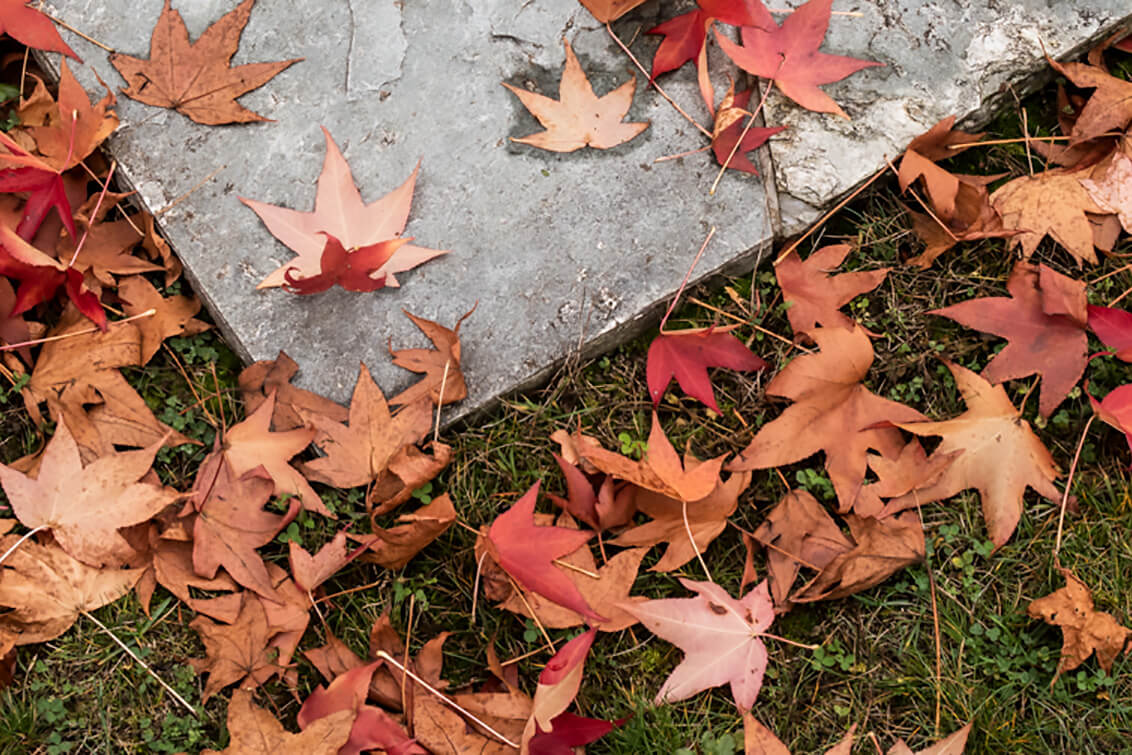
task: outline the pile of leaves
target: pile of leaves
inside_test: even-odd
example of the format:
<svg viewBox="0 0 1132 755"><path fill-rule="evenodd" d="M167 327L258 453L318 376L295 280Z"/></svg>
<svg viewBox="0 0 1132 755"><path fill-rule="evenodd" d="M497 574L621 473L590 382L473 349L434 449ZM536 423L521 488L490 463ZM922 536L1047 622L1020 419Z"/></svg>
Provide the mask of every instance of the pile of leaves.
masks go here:
<svg viewBox="0 0 1132 755"><path fill-rule="evenodd" d="M0 656L59 637L79 619L133 591L145 611L160 586L190 611L205 654L189 662L202 679L201 702L234 686L228 705L229 752L568 753L626 723L585 717L572 710L599 635L641 626L685 653L655 694L659 705L728 685L751 753L787 751L752 712L778 643L799 644L770 630L797 606L866 592L927 555L921 512L970 488L979 492L987 534L997 549L1010 541L1023 514L1027 487L1071 510L1053 457L1002 384L1037 374L1039 416L1049 417L1086 376L1091 332L1121 361L1132 355L1132 313L1088 303L1088 285L1030 260L1047 233L1080 265L1093 264L1132 228L1129 83L1106 71L1103 45L1084 63L1051 63L1065 78L1060 139L1024 143L1055 167L992 186L1003 177L955 174L939 164L981 143L947 119L910 144L899 165L899 184L923 211L908 210L926 250L905 264L926 267L963 242L994 237L1021 253L1000 297L977 298L930 312L1008 341L981 374L944 359L967 409L957 417L935 419L867 388L876 336L842 310L885 280L888 269L834 273L854 250L849 245L824 245L802 260L794 245L779 255L774 269L798 355L782 366L767 364L727 327L661 331L648 350L647 393L658 406L674 378L687 394L720 413L708 369L776 370L764 393L784 407L738 451L706 460L673 447L655 410L644 454L610 450L580 428L561 427L551 438L565 495L547 494L555 513L536 513L541 485L535 484L489 522L460 522L462 503L442 494L409 512L403 508L451 462L453 450L438 439L440 407L466 397L458 322L447 326L407 313L434 348L392 351L393 362L423 377L388 400L363 364L348 408L291 384L299 367L285 355L249 366L238 378L247 419L220 428L188 486L168 487L152 471L158 449L196 442L159 421L120 370L147 365L168 338L203 331L198 302L183 295L162 296L182 272L150 217L110 190L113 168L95 151L117 125L112 93L93 105L64 64L56 95L39 80L12 108L19 124L0 137L0 300L4 371L43 436L42 450L0 467L11 516L0 520ZM355 559L398 570L455 523L473 531L479 598L534 624L548 649L544 668L527 683L485 643L480 680L461 686L445 680L444 631L412 654L386 613L373 622L363 655L331 633L327 618L339 598L323 585ZM395 275L443 252L409 245L405 232L416 173L387 196L365 206L343 157L327 132L327 154L311 214L243 200L297 256L261 283L311 295L337 284L362 294L397 285ZM739 27L743 45L715 36L732 60L807 108L844 115L817 87L869 64L818 52L830 14L830 0L812 0L778 25L757 0L706 2L653 31L665 36L653 64L654 77L693 59L706 66L705 44L714 19ZM227 67L255 0L246 0L191 44L179 16L166 3L150 52L163 66L116 55L130 95L210 123L256 120L234 100L293 62ZM832 510L803 489L788 491L745 538L748 558L735 596L711 579L710 550L732 520L754 477L820 454L835 495ZM514 90L548 128L525 142L549 149L612 146L641 132L640 124L622 124L624 97L600 111L568 44L561 104ZM1095 606L1089 588L1057 560L1067 586L1029 604L1029 614L1063 629L1064 645L1053 679L1093 656L1108 671L1131 632ZM299 516L338 519L319 490L356 490L365 509L314 554L291 540L285 567L266 550ZM748 90L724 99L713 138L724 166L752 148ZM300 694L300 654L326 682L302 697L294 733L252 697L265 684ZM1093 400L1098 417L1132 438L1132 384ZM652 573L673 574L672 597L653 599L635 592L646 557ZM74 56L50 28L34 20L20 41ZM960 752L972 728L969 722L921 753ZM589 1L584 3L605 23L639 3ZM546 630L586 627L559 646ZM851 727L829 753L850 752L857 732ZM565 123L588 106L597 122ZM888 752L912 752L901 740Z"/></svg>

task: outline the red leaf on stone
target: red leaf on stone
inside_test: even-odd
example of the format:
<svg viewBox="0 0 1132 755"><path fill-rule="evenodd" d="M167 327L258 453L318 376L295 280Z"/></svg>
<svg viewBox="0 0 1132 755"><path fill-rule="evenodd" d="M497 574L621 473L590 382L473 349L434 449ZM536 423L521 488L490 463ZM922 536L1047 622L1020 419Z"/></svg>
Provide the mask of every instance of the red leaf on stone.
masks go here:
<svg viewBox="0 0 1132 755"><path fill-rule="evenodd" d="M655 55L650 79L654 79L663 73L678 69L686 63L697 58L706 41L707 28L714 19L734 26L756 26L769 29L775 27L772 17L760 0L700 0L696 10L677 16L649 30L647 34L664 35L663 39Z"/></svg>
<svg viewBox="0 0 1132 755"><path fill-rule="evenodd" d="M4 33L24 45L36 49L60 53L81 61L77 55L63 40L49 18L37 9L29 7L28 0L0 0L0 33Z"/></svg>
<svg viewBox="0 0 1132 755"><path fill-rule="evenodd" d="M534 524L533 513L540 485L537 481L508 511L498 516L490 526L487 537L498 557L497 562L521 586L538 594L591 620L602 622L607 620L593 611L570 579L552 562L584 546L593 533L557 527L539 527Z"/></svg>
<svg viewBox="0 0 1132 755"><path fill-rule="evenodd" d="M730 329L710 328L706 330L667 333L662 333L655 338L650 346L647 359L647 381L654 405L658 404L673 376L688 395L698 399L719 415L720 412L707 371L707 367L721 367L747 371L764 369L767 363L754 354L738 339L730 333Z"/></svg>
<svg viewBox="0 0 1132 755"><path fill-rule="evenodd" d="M1107 346L1115 350L1116 356L1124 361L1132 361L1132 313L1116 308L1092 305L1088 305L1087 309L1089 329Z"/></svg>
<svg viewBox="0 0 1132 755"><path fill-rule="evenodd" d="M386 276L382 274L375 278L374 274L378 272L400 247L412 240L411 238L396 238L347 251L337 239L328 236L320 260L320 273L309 277L296 277L294 268L288 268L284 274L287 289L296 294L311 294L323 292L337 284L347 291L366 292L378 290L386 286Z"/></svg>
<svg viewBox="0 0 1132 755"><path fill-rule="evenodd" d="M716 131L713 135L712 148L717 161L721 166L726 162L729 168L757 175L758 171L746 154L759 148L772 136L783 130L787 127L751 127L744 133L746 111L751 93L750 89L725 97L716 116ZM737 150L734 146L741 136L743 140ZM723 125L725 121L730 121L729 125ZM729 109L734 117L728 115Z"/></svg>
<svg viewBox="0 0 1132 755"><path fill-rule="evenodd" d="M830 113L848 118L844 111L827 95L819 89L819 85L836 82L862 69L884 64L818 52L829 24L832 0L811 0L787 17L780 26L761 28L746 26L741 29L742 46L716 32L716 38L724 52L741 68L757 76L774 80L782 93L803 107L818 112Z"/></svg>
<svg viewBox="0 0 1132 755"><path fill-rule="evenodd" d="M1069 295L1075 293L1081 306L1072 306L1073 312L1084 308L1084 283L1060 275L1042 266L1038 268L1025 262L1018 262L1006 284L1010 297L986 297L967 301L928 313L949 318L965 326L1008 338L1009 344L991 360L981 374L985 379L995 384L1037 373L1042 377L1039 406L1041 416L1048 417L1083 375L1087 357L1087 337L1082 326L1072 317L1059 313L1068 311L1066 302ZM1047 314L1047 308L1059 314ZM1047 296L1047 288L1053 296Z"/></svg>

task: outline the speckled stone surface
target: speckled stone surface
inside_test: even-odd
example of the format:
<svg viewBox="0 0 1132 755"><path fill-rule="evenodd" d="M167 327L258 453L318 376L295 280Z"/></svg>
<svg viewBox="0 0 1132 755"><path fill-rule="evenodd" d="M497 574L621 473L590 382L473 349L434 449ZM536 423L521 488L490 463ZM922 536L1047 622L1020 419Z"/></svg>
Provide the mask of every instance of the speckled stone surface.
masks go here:
<svg viewBox="0 0 1132 755"><path fill-rule="evenodd" d="M276 122L226 127L201 127L179 114L120 98L121 127L108 145L147 207L157 211L216 174L161 217L161 224L230 342L248 359L271 358L282 348L301 364L300 383L345 401L363 359L388 392L415 379L390 363L385 347L420 346L422 338L400 309L449 325L478 301L479 307L461 330L470 397L451 417L474 410L543 376L572 354L597 352L645 326L673 292L710 227L718 229L694 277L749 268L779 232L796 232L941 117L986 114L1004 84L1023 80L1043 68L1039 37L1053 55L1065 55L1108 32L1131 12L1126 1L883 0L835 2L836 10L861 11L863 17L834 17L825 50L885 62L826 89L854 120L804 113L773 93L768 102L768 123L790 125L770 146L765 179L729 174L713 197L707 194L717 169L707 153L655 164L655 158L702 147L703 138L639 78L629 120L652 122L640 137L613 150L552 154L508 142L539 129L501 80L555 97L568 38L599 95L630 78L635 70L603 29L573 0L332 0L315 4L293 0L258 0L234 63L306 57L240 102ZM452 253L399 277L403 287L365 295L334 291L306 298L254 286L290 256L236 195L310 211L324 151L320 125L326 125L342 148L366 202L397 186L423 160L407 232L422 246L452 249ZM121 52L145 57L162 0L54 0L53 14ZM647 66L658 40L642 32L684 10L688 3L649 1L613 25ZM70 33L63 34L89 65L76 73L89 90L98 89L95 71L115 89L124 85L103 51ZM196 0L177 3L193 37L237 4L234 0ZM668 92L703 122L708 121L690 66L661 80ZM724 61L716 61L720 84L725 87Z"/></svg>

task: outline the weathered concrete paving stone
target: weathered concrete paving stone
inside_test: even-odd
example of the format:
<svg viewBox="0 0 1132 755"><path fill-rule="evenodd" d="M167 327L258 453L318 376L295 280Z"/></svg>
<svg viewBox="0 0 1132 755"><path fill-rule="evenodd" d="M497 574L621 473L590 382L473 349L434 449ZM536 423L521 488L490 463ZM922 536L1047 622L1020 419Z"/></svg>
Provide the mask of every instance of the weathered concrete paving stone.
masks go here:
<svg viewBox="0 0 1132 755"><path fill-rule="evenodd" d="M599 94L622 82L633 70L605 32L574 0L343 0L316 5L294 0L259 0L233 63L307 57L240 101L278 123L216 128L197 126L178 114L120 99L122 127L109 146L148 207L161 209L220 167L217 176L161 216L162 225L229 339L248 358L268 358L283 348L301 363L301 383L345 400L363 358L389 391L413 379L389 364L384 345L420 345L421 339L400 309L449 324L479 300L479 310L463 329L470 396L463 413L538 377L585 342L590 353L613 342L672 293L709 227L718 227L696 277L749 263L771 240L774 228L793 233L899 152L908 140L948 114L985 116L1004 86L1044 69L1039 38L1054 56L1064 56L1109 32L1129 14L1127 1L855 0L834 3L837 10L859 10L861 18L834 17L824 50L887 63L826 88L854 119L849 121L803 112L774 94L768 101L768 123L791 126L771 144L776 187L768 195L757 178L728 176L714 198L706 193L716 169L706 154L654 165L654 158L700 146L696 132L640 80L629 120L651 120L652 126L638 139L608 152L585 151L559 156L508 143L507 137L532 133L538 126L499 82L503 80L554 96L563 62L562 37L568 36ZM290 256L235 198L236 194L310 210L324 149L319 125L327 125L344 150L367 202L400 184L420 156L424 159L407 233L421 244L454 252L403 276L403 289L362 295L332 292L314 297L254 291L256 282ZM55 15L122 52L144 56L161 0L55 0ZM651 1L614 24L647 66L658 41L641 33L691 3ZM193 37L235 5L235 0L197 0L178 4ZM664 79L668 92L705 122L690 66ZM103 52L73 35L64 36L112 87L122 84ZM91 72L78 74L89 90L98 86Z"/></svg>
<svg viewBox="0 0 1132 755"><path fill-rule="evenodd" d="M307 57L240 102L278 122L218 128L198 126L179 114L120 99L121 128L109 146L150 209L161 209L223 165L217 176L160 217L163 227L234 346L252 358L271 358L282 348L300 363L302 384L348 400L362 358L388 392L406 385L417 377L391 365L386 348L423 345L422 337L400 309L450 325L478 301L477 313L463 325L464 367L472 394L463 408L475 407L539 375L585 342L605 338L675 290L711 225L719 229L697 272L707 273L759 252L772 237L760 178L728 177L714 198L706 193L716 172L707 156L652 165L654 157L698 148L703 140L638 78L638 91L628 119L653 123L637 140L605 152L586 150L560 156L507 141L541 129L500 81L533 86L555 98L565 56L561 40L566 33L599 95L631 77L632 66L600 26L573 0L518 2L511 0L434 0L308 3L297 0L259 0L233 63ZM399 277L403 287L367 295L334 291L306 298L254 286L291 254L273 239L236 195L309 211L324 152L323 124L341 146L367 202L395 188L423 158L407 234L423 245L453 252ZM56 2L58 17L120 51L145 56L161 0ZM233 0L199 0L178 3L193 38L235 4ZM108 83L123 85L103 52L79 40L80 53ZM694 105L697 91L690 75L672 85L672 94ZM657 22L658 8L635 24ZM98 85L89 73L81 81L93 91Z"/></svg>

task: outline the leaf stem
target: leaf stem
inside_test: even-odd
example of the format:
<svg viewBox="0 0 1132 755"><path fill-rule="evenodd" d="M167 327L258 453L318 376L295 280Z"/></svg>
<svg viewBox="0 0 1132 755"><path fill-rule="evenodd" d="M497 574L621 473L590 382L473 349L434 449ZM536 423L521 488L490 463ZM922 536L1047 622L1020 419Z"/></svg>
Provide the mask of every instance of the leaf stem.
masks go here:
<svg viewBox="0 0 1132 755"><path fill-rule="evenodd" d="M47 529L47 525L40 525L27 532L2 555L0 555L0 565L29 538L39 532Z"/></svg>
<svg viewBox="0 0 1132 755"><path fill-rule="evenodd" d="M1054 549L1053 554L1055 566L1060 570L1062 568L1059 557L1063 531L1063 524L1069 495L1074 476L1085 439L1093 421L1097 418L1097 414L1092 414L1083 429L1075 451L1061 501Z"/></svg>

